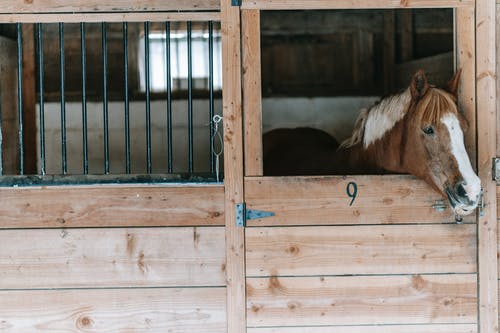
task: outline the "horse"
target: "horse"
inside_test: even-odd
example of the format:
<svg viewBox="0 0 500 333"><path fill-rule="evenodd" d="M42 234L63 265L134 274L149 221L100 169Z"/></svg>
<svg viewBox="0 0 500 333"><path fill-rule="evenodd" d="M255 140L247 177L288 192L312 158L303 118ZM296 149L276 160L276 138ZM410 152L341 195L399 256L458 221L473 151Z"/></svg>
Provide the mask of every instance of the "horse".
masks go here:
<svg viewBox="0 0 500 333"><path fill-rule="evenodd" d="M423 71L419 70L414 74L408 87L400 93L383 98L368 109L362 110L356 122L351 136L340 144L329 134L321 130L310 128L276 129L264 134L263 139L264 176L291 175L314 175L381 174L389 173L410 174L422 179L449 201L454 213L461 216L472 213L478 204L481 190L480 180L473 170L464 145L464 132L469 124L459 111L457 104L457 94L460 77L460 70L455 74L448 83L447 87L442 89L429 84Z"/></svg>

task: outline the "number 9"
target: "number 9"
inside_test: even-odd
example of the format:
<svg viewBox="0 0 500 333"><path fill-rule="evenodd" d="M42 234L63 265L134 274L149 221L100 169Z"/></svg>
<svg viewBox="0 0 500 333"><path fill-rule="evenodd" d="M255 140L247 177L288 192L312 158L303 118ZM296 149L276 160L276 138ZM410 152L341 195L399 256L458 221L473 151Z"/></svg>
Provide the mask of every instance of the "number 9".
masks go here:
<svg viewBox="0 0 500 333"><path fill-rule="evenodd" d="M357 184L354 182L349 182L347 185L346 190L347 196L352 199L351 200L349 204L349 206L352 206L357 196Z"/></svg>

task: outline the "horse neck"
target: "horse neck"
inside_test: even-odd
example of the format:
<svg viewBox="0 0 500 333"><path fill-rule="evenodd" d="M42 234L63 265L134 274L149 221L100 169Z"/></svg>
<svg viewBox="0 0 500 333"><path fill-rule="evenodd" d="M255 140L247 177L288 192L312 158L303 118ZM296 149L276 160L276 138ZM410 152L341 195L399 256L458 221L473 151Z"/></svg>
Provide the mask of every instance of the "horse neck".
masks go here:
<svg viewBox="0 0 500 333"><path fill-rule="evenodd" d="M402 151L404 144L403 132L404 122L401 120L395 124L393 128L386 132L384 136L372 143L366 148L362 141L350 147L342 147L337 150L335 157L336 161L341 161L339 168L339 173L350 174L378 174L388 172L405 173L406 169L403 157L404 151Z"/></svg>

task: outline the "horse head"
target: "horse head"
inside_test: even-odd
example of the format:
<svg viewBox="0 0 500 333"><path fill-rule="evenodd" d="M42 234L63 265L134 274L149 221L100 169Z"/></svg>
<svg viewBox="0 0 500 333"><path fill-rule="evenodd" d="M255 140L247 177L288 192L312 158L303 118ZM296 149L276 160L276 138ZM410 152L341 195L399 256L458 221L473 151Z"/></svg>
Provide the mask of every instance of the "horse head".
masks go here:
<svg viewBox="0 0 500 333"><path fill-rule="evenodd" d="M428 84L426 77L422 71L418 71L413 77L409 89L411 100L409 108L404 117L401 144L401 164L405 165L409 172L423 179L443 195L447 197L455 213L459 215L468 215L477 207L481 189L480 180L474 171L464 145L464 132L469 124L458 110L457 103L457 89L460 76L460 71L451 79L446 89L439 89Z"/></svg>

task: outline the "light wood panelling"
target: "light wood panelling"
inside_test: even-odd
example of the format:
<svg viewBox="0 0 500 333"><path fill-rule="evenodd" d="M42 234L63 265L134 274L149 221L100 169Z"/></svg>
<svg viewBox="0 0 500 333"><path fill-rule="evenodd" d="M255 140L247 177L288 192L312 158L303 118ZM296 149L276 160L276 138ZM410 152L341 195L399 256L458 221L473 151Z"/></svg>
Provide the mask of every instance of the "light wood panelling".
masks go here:
<svg viewBox="0 0 500 333"><path fill-rule="evenodd" d="M459 8L456 11L456 56L457 70L461 68L461 77L459 85L458 98L458 103L469 124L468 130L464 133L466 149L469 155L471 163L475 168L477 159L476 143L476 120L475 63L475 13L473 7Z"/></svg>
<svg viewBox="0 0 500 333"><path fill-rule="evenodd" d="M245 150L245 176L263 176L262 145L262 97L261 92L262 88L261 67L260 21L260 10L246 10L242 12L242 45L243 57L243 108L245 115L244 120L245 142L244 146Z"/></svg>
<svg viewBox="0 0 500 333"><path fill-rule="evenodd" d="M377 1L367 0L338 0L334 1L328 0L310 0L306 1L302 0L243 0L241 8L246 9L278 10L303 9L354 9L397 8L430 8L428 7L440 8L474 6L474 0L381 0Z"/></svg>
<svg viewBox="0 0 500 333"><path fill-rule="evenodd" d="M236 204L244 201L243 172L244 159L243 154L243 128L241 79L241 35L240 8L232 5L230 0L221 0L221 7L222 71L223 82L224 154L225 214L226 246L226 254L227 304L228 332L235 333L246 333L246 322L245 301L246 297L245 280L245 229L236 225Z"/></svg>
<svg viewBox="0 0 500 333"><path fill-rule="evenodd" d="M248 327L264 326L360 325L452 323L471 324L477 322L477 291L475 274L453 275L372 276L335 277L291 277L247 278Z"/></svg>
<svg viewBox="0 0 500 333"><path fill-rule="evenodd" d="M476 27L476 62L477 122L477 140L478 172L484 192L484 212L478 216L478 266L479 328L480 332L498 332L498 302L499 298L498 291L498 233L497 210L496 185L492 178L492 160L497 151L496 100L496 67L495 32L496 28L495 5L495 0L477 0L476 5L476 13L475 17Z"/></svg>
<svg viewBox="0 0 500 333"><path fill-rule="evenodd" d="M0 291L0 330L5 333L70 332L80 333L87 332L162 332L188 333L197 332L218 333L226 332L225 301L225 288L165 289L147 289L78 290L11 291Z"/></svg>
<svg viewBox="0 0 500 333"><path fill-rule="evenodd" d="M427 273L472 273L476 271L476 246L475 225L412 225L390 226L379 226L292 227L262 228L248 228L246 232L246 246L247 276L266 276L279 275L283 276L365 274L404 274Z"/></svg>
<svg viewBox="0 0 500 333"><path fill-rule="evenodd" d="M454 222L454 216L450 209L440 212L432 208L436 201L442 201L448 206L447 200L422 181L410 176L353 176L343 177L339 176L317 177L245 177L245 188L247 208L275 212L276 216L268 218L248 221L248 225L255 226L287 225L356 224L426 223L431 222ZM351 198L347 194L347 187L350 182L355 182L357 186L357 196L350 207ZM464 221L474 221L474 217L464 217ZM353 190L351 185L351 195Z"/></svg>
<svg viewBox="0 0 500 333"><path fill-rule="evenodd" d="M164 1L158 0L123 0L107 1L89 0L85 1L77 0L14 0L3 3L0 10L0 13L50 13L55 12L59 13L86 12L102 12L151 11L172 11L195 10L218 10L220 6L218 0L189 0L191 1L177 0Z"/></svg>
<svg viewBox="0 0 500 333"><path fill-rule="evenodd" d="M194 228L187 228L78 229L0 230L0 289L54 288L91 288L145 286L225 286L225 252L224 231L223 227L208 227Z"/></svg>
<svg viewBox="0 0 500 333"><path fill-rule="evenodd" d="M59 13L55 14L51 13L28 13L2 14L0 11L0 23L14 23L18 22L25 23L53 23L64 22L68 23L91 22L142 22L147 21L151 22L172 21L207 21L211 20L216 21L220 20L220 12L150 12L146 13L142 12L122 12L100 13L96 12L88 13Z"/></svg>
<svg viewBox="0 0 500 333"><path fill-rule="evenodd" d="M290 327L264 328L248 328L247 333L333 333L331 332L340 333L422 333L477 333L477 324L462 324L440 325L400 325L378 326L346 326L298 327L294 328Z"/></svg>
<svg viewBox="0 0 500 333"><path fill-rule="evenodd" d="M177 226L224 225L224 188L220 186L190 186L178 187L156 186L133 186L107 185L103 186L28 187L10 188L0 188L0 228L73 227L134 226Z"/></svg>

